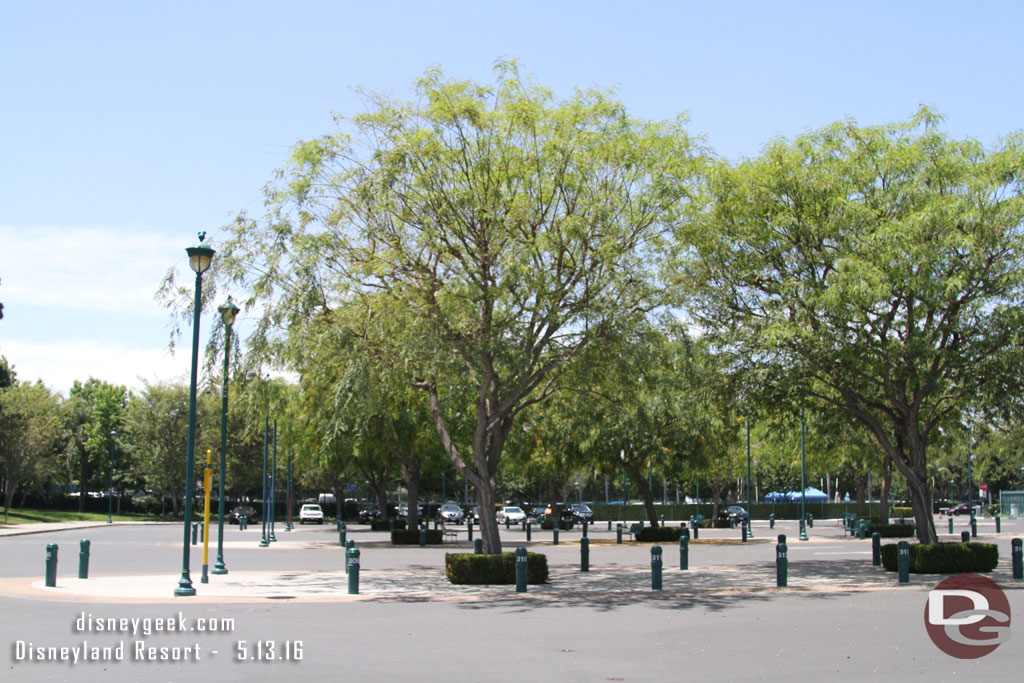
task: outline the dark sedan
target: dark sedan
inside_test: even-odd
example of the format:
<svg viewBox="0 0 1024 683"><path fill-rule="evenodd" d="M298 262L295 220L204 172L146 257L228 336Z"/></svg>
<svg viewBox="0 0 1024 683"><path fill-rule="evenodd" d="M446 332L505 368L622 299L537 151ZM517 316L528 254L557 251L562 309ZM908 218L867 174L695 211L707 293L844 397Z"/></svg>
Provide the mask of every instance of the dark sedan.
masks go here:
<svg viewBox="0 0 1024 683"><path fill-rule="evenodd" d="M241 505L232 509L229 514L229 524L240 524L240 517L244 515L247 517L247 523L252 524L258 522L258 513L255 507L247 505Z"/></svg>

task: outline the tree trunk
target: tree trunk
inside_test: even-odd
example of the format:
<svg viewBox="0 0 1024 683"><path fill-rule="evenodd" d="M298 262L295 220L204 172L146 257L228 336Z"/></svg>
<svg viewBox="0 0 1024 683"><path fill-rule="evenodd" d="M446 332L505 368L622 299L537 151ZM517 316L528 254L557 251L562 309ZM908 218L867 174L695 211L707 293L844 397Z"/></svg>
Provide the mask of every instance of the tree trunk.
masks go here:
<svg viewBox="0 0 1024 683"><path fill-rule="evenodd" d="M628 473L630 478L637 487L643 501L646 513L651 527L658 527L658 522L653 500L653 495L648 478L641 472L635 471L631 468L627 468Z"/></svg>
<svg viewBox="0 0 1024 683"><path fill-rule="evenodd" d="M420 521L418 515L418 493L421 481L421 464L416 454L405 454L395 449L394 454L400 458L402 475L408 491L408 507L407 528L411 530L418 530Z"/></svg>
<svg viewBox="0 0 1024 683"><path fill-rule="evenodd" d="M889 496L891 488L892 474L892 460L885 456L883 467L883 477L880 495L880 508L879 517L882 524L889 524Z"/></svg>
<svg viewBox="0 0 1024 683"><path fill-rule="evenodd" d="M865 517L868 515L868 511L866 499L867 495L866 476L854 476L857 501L857 512L858 516Z"/></svg>

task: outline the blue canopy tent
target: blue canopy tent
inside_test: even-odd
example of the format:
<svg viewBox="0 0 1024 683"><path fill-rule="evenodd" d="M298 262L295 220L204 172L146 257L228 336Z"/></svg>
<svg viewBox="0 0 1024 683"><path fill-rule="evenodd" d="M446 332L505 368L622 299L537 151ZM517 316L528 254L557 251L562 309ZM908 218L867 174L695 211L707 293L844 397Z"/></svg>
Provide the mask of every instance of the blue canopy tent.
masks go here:
<svg viewBox="0 0 1024 683"><path fill-rule="evenodd" d="M764 500L767 502L800 502L802 497L800 491L783 492L773 492L766 494ZM807 487L804 492L804 496L807 502L812 502L819 503L828 501L827 495L819 489L812 487Z"/></svg>

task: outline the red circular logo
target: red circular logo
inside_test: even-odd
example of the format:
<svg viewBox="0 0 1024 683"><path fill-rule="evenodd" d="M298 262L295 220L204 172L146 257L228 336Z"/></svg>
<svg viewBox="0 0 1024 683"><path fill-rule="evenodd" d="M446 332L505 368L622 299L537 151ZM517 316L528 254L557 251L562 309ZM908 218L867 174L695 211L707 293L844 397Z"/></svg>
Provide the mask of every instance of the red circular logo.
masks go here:
<svg viewBox="0 0 1024 683"><path fill-rule="evenodd" d="M1004 592L991 579L975 574L959 574L940 582L929 594L924 613L926 630L934 644L948 655L962 659L980 658L994 651L999 645L1008 640L1011 614L1009 602Z"/></svg>

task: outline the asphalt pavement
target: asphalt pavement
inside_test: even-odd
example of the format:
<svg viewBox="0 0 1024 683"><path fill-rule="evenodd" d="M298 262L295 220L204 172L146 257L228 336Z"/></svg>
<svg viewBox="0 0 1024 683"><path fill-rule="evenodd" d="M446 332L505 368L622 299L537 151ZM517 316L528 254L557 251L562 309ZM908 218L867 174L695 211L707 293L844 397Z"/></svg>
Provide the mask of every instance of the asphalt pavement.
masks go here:
<svg viewBox="0 0 1024 683"><path fill-rule="evenodd" d="M260 527L226 528L223 552L229 573L201 582L202 544L189 545L190 576L197 593L194 597L173 597L182 571L184 534L182 524L57 525L44 530L0 528L0 604L9 659L0 676L11 680L183 680L207 675L235 681L280 670L304 676L329 675L366 680L414 677L418 681L512 681L524 676L543 681L783 680L798 675L825 675L843 680L925 677L935 680L986 680L1017 675L1023 646L1014 639L980 660L957 660L942 653L929 640L922 621L928 592L942 577L913 575L909 585L898 586L895 576L871 565L871 541L847 538L838 522L823 519L799 542L795 523L755 523L754 537L744 544L737 530L701 530L700 541L690 541L688 570L680 570L678 545L663 544L663 590L651 590L651 544L615 543L615 534L600 523L590 530L590 572L580 572L580 532L562 532L557 546L550 532L501 530L507 549L522 545L548 556L550 581L518 595L513 586L455 587L444 578L444 553L473 551L463 526L457 543L425 547L391 547L386 534L353 524L347 532L361 552L359 595L349 595L343 552L334 525L276 528L277 542L259 548ZM1010 575L1009 543L1024 530L1023 520L1004 520L1001 535L983 519L978 540L998 543L1002 560L992 578L1005 590L1014 611L1023 607L1019 585ZM786 588L776 587L775 548L777 533L788 534L789 580ZM152 629L148 635L130 624L173 617L188 625L184 632ZM56 587L44 586L45 552L51 542L59 547ZM80 539L90 539L89 579L77 579ZM59 649L81 649L79 662L62 660ZM95 630L114 621L129 624L122 630ZM216 559L215 533L209 547L209 567ZM31 659L33 650L58 658ZM955 539L967 523L956 519ZM98 659L82 659L92 647Z"/></svg>

